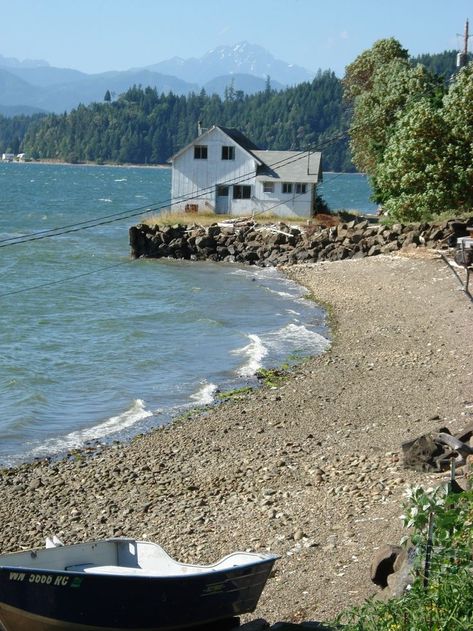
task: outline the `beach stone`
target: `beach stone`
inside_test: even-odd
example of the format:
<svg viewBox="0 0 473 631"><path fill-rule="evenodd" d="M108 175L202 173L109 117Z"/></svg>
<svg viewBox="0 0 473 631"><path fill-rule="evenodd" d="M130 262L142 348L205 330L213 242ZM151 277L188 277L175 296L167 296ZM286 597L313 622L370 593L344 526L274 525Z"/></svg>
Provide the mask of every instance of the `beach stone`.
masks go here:
<svg viewBox="0 0 473 631"><path fill-rule="evenodd" d="M43 486L45 486L40 478L35 478L29 483L28 488L30 490L37 490Z"/></svg>
<svg viewBox="0 0 473 631"><path fill-rule="evenodd" d="M377 551L372 560L370 568L370 577L372 582L383 588L388 585L388 576L394 572L394 564L397 558L401 554L402 550L401 546L385 544Z"/></svg>
<svg viewBox="0 0 473 631"><path fill-rule="evenodd" d="M387 582L390 594L390 597L400 598L406 590L408 586L412 585L414 578L414 574L413 570L414 566L414 562L416 555L416 550L413 548L409 549L398 570L387 577Z"/></svg>

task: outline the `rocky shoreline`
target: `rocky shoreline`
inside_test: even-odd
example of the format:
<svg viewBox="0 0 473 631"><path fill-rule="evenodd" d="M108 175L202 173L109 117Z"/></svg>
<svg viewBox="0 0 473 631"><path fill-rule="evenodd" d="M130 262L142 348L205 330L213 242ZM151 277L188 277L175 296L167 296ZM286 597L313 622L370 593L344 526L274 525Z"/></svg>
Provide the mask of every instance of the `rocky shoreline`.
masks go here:
<svg viewBox="0 0 473 631"><path fill-rule="evenodd" d="M157 225L139 224L130 228L129 235L132 257L169 258L191 260L208 260L271 267L321 261L336 261L351 258L355 259L393 253L398 251L407 252L422 248L448 248L448 240L468 235L469 230L473 228L473 218L412 225L396 224L389 226L378 223L376 217L364 218L356 217L344 223L338 215L318 216L318 220L328 219L330 225L309 222L305 225L296 226L285 223L270 224L247 220L227 221L206 226L195 224Z"/></svg>
<svg viewBox="0 0 473 631"><path fill-rule="evenodd" d="M407 484L439 482L440 476L403 470L400 460L400 443L445 424L456 432L471 423L473 410L472 336L473 305L460 289L450 269L439 257L385 256L292 266L285 273L309 289L314 299L331 307L334 336L332 350L295 368L284 382L275 389L265 387L204 410L131 442L100 449L90 456L79 453L62 462L47 461L0 471L0 549L4 551L43 545L45 537L54 533L68 543L98 537L125 535L156 540L181 561L211 562L235 549L270 550L282 556L254 615L271 621L327 620L350 604L359 603L376 591L369 578L369 564L374 552L385 543L397 543L401 534L402 496Z"/></svg>

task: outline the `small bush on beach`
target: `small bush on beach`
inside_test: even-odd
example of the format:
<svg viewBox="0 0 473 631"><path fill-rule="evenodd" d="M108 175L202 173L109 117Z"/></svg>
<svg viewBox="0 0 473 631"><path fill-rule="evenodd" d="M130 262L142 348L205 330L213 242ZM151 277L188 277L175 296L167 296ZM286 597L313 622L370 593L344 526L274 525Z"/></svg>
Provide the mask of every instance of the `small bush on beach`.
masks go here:
<svg viewBox="0 0 473 631"><path fill-rule="evenodd" d="M343 613L336 621L336 628L346 631L465 631L473 629L473 490L456 493L443 488L432 490L414 487L409 494L409 503L406 507L405 525L414 528L410 539L417 552L417 563L412 584L403 597L383 602L371 600L361 606ZM434 524L431 546L431 558L428 577L425 572L428 535L429 514L433 514Z"/></svg>

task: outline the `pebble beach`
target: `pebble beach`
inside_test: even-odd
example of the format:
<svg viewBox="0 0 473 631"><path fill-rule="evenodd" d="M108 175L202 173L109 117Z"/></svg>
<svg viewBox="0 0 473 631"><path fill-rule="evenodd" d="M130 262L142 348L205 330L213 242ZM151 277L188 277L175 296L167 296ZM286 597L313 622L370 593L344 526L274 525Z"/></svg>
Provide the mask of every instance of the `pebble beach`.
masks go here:
<svg viewBox="0 0 473 631"><path fill-rule="evenodd" d="M402 505L406 488L411 484L438 485L443 475L412 472L402 467L401 443L445 425L454 433L473 423L473 304L439 255L415 250L408 256L384 256L292 266L284 273L308 289L312 299L326 307L333 339L330 350L295 367L280 383L226 398L222 403L200 410L130 442L77 453L63 460L46 460L0 471L0 551L43 546L46 537L55 534L67 543L112 536L127 536L156 541L180 561L210 563L235 550L270 551L280 556L255 613L246 619L263 618L269 622L329 620L346 607L363 601L378 590L370 581L369 566L372 556L383 543L398 543L402 533Z"/></svg>

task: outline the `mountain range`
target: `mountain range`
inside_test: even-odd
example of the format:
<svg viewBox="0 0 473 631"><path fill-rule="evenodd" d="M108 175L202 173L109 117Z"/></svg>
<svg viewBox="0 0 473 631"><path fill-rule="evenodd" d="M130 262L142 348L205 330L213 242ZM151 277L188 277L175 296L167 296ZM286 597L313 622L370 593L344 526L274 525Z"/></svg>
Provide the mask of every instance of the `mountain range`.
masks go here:
<svg viewBox="0 0 473 631"><path fill-rule="evenodd" d="M0 56L0 113L9 116L22 113L47 112L63 113L81 104L102 101L107 90L114 96L124 92L133 85L156 88L159 93L173 93L180 95L199 92L203 89L209 94L224 95L226 88L250 94L266 89L268 76L272 89L280 90L288 86L311 80L314 74L304 68L279 60L262 47L246 42L242 42L233 46L220 46L206 53L202 57L185 59L174 57L146 67L120 71L112 71L96 74L89 74L71 69L54 67L41 60L21 60Z"/></svg>

